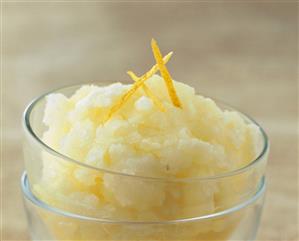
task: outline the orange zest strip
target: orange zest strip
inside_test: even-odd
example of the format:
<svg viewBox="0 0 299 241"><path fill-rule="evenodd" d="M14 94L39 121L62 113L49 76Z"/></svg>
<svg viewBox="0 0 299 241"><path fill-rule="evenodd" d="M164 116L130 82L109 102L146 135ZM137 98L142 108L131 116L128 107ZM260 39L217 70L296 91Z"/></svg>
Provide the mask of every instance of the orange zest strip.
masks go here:
<svg viewBox="0 0 299 241"><path fill-rule="evenodd" d="M152 99L153 103L157 106L156 107L160 109L160 111L165 112L166 110L164 106L163 105L163 104L155 94L150 90L146 84L143 84L142 87L146 95L151 99ZM140 78L133 73L132 71L128 71L127 74L136 82L138 82Z"/></svg>
<svg viewBox="0 0 299 241"><path fill-rule="evenodd" d="M151 44L152 50L159 69L162 76L164 80L168 90L169 95L174 106L181 108L182 108L181 103L177 95L172 79L168 70L163 61L162 56L162 55L156 41L153 39L152 38Z"/></svg>
<svg viewBox="0 0 299 241"><path fill-rule="evenodd" d="M132 87L124 94L110 110L104 123L108 121L112 116L115 112L117 112L134 93L144 84L146 80L153 76L159 69L157 64L150 69L150 70L140 77L138 81L134 83ZM164 57L162 61L165 65L168 62L171 57L173 53L174 52L170 52Z"/></svg>

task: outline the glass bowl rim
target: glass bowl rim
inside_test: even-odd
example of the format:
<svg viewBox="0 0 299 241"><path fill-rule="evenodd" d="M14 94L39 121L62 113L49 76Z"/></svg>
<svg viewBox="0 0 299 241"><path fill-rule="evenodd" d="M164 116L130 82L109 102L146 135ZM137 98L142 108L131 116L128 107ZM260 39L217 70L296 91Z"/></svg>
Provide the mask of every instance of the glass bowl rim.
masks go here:
<svg viewBox="0 0 299 241"><path fill-rule="evenodd" d="M205 98L209 98L216 102L216 103L224 105L232 110L237 112L254 124L258 127L261 133L263 140L263 147L259 155L253 160L248 163L248 164L237 169L231 170L231 171L209 176L180 178L158 177L135 175L116 171L92 166L69 157L59 152L52 148L48 145L40 138L36 134L33 129L30 122L30 117L33 110L36 105L50 94L61 91L73 88L78 88L84 85L93 85L104 86L107 84L112 84L116 82L104 81L95 81L93 82L83 83L71 85L67 85L59 88L54 89L45 93L34 99L28 104L23 113L22 119L22 123L23 129L36 144L40 146L44 149L50 154L62 159L83 167L104 173L126 177L137 178L147 180L157 181L174 182L207 181L219 179L234 176L247 171L252 168L260 162L267 153L269 148L269 141L266 133L262 127L252 118L248 115L240 111L229 104L220 100L204 95Z"/></svg>
<svg viewBox="0 0 299 241"><path fill-rule="evenodd" d="M220 217L236 212L245 208L253 203L263 196L265 192L266 188L266 183L265 176L262 177L256 192L248 199L231 207L224 210L209 214L202 215L189 218L185 218L169 220L163 220L157 221L155 220L151 221L137 220L139 221L131 220L124 220L118 219L114 220L110 219L104 219L93 217L88 216L84 216L80 214L73 213L51 206L38 198L33 193L30 188L28 177L26 171L24 171L21 177L21 188L23 193L23 197L29 201L34 205L47 211L58 215L70 218L79 219L84 221L88 221L104 223L109 224L123 224L136 225L144 224L142 225L150 224L148 225L163 224L175 224L182 223L193 222L216 218Z"/></svg>

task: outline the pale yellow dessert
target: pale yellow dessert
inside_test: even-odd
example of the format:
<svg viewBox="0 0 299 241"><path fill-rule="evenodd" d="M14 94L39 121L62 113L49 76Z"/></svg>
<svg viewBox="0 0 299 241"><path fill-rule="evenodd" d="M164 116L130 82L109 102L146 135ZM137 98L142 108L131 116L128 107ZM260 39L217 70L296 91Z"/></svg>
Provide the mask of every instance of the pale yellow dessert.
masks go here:
<svg viewBox="0 0 299 241"><path fill-rule="evenodd" d="M58 93L47 96L44 118L44 122L48 129L44 134L43 141L53 149L70 158L86 165L85 167L45 153L43 157L43 168L41 182L33 186L33 191L38 197L48 203L61 209L88 216L112 220L155 221L173 220L211 214L240 203L255 190L259 179L255 173L251 172L224 179L212 181L202 181L198 178L210 177L223 174L245 166L255 159L261 150L261 136L259 128L246 120L238 112L220 109L212 99L197 95L191 86L172 80L153 41L154 54L158 63L147 76L138 77L129 72L135 83L129 85L117 83L106 86L86 85L81 87L70 97ZM69 225L58 227L60 222L47 216L54 236L58 239L114 239L134 235L144 235L139 239L173 239L178 227L169 227L162 230L163 236L155 229L149 227L133 231L130 235L128 230L112 227L109 232L100 232L100 228L95 224L87 227L75 221L68 220ZM240 219L240 214L236 213L231 216L220 219L185 225L179 233L183 238L196 240L209 239L227 239ZM163 77L154 74L159 68ZM171 57L167 55L164 62Z"/></svg>

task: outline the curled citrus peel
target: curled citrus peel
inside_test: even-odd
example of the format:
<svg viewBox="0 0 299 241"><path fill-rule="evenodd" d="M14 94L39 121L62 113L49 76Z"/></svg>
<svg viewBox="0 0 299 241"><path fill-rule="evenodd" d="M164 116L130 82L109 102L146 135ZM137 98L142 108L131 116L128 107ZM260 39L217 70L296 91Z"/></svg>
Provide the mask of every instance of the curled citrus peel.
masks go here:
<svg viewBox="0 0 299 241"><path fill-rule="evenodd" d="M181 108L182 108L181 103L177 95L172 79L168 70L162 58L162 55L156 41L153 39L152 38L151 44L152 50L159 69L162 76L164 80L168 90L169 95L174 106Z"/></svg>
<svg viewBox="0 0 299 241"><path fill-rule="evenodd" d="M155 94L149 89L145 83L142 86L143 89L145 93L153 102L156 106L156 107L160 109L160 111L165 112L166 110L163 104ZM136 76L133 71L128 71L127 74L136 82L138 82L140 78L141 77Z"/></svg>
<svg viewBox="0 0 299 241"><path fill-rule="evenodd" d="M126 93L118 100L114 106L110 109L106 119L105 119L104 123L108 121L112 116L115 113L119 110L134 93L144 84L146 80L153 76L159 69L158 64L155 64L150 70L140 77ZM169 52L162 60L163 64L166 64L172 56L173 52Z"/></svg>

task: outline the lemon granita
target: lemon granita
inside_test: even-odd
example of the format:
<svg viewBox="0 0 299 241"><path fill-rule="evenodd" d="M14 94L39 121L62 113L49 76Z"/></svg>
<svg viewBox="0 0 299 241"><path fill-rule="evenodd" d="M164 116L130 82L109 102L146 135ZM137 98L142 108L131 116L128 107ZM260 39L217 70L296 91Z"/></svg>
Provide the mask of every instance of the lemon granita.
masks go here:
<svg viewBox="0 0 299 241"><path fill-rule="evenodd" d="M237 175L225 177L225 174L241 169L248 165L261 153L262 137L259 127L238 112L220 109L212 99L197 94L191 86L173 80L165 65L170 58L172 53L163 58L155 41L152 41L152 47L157 64L148 72L140 77L136 76L132 71L127 72L135 83L131 84L114 83L106 86L84 85L71 95L56 93L47 95L43 121L47 128L42 139L46 144L72 161L62 161L61 157L44 152L42 157L43 162L40 180L33 185L33 192L43 201L53 206L73 213L111 220L148 221L162 221L192 218L215 213L232 207L239 204L255 192L259 184L262 173L262 168ZM52 219L48 215L45 219L57 239L88 239L91 232L97 232L97 239L110 239L125 238L133 236L142 239L173 239L177 237L196 240L213 239L227 239L242 218L242 214L236 213L230 216L200 224L184 224L183 228L169 226L160 236L157 228L135 230L128 237L128 229L116 229L112 226L110 231L101 233L96 226L87 226L73 222L68 226L58 226L63 220ZM209 182L210 178L222 175L226 178ZM154 74L160 70L161 76Z"/></svg>
<svg viewBox="0 0 299 241"><path fill-rule="evenodd" d="M44 122L50 128L44 135L44 141L56 150L78 161L97 167L135 175L154 177L186 177L209 176L240 168L255 158L259 152L259 128L253 124L247 124L238 113L231 111L222 111L211 99L196 95L192 87L178 82L174 82L178 94L182 102L182 108L175 107L169 102L163 80L158 74L147 80L147 85L159 96L166 110L165 112L159 111L149 97L145 96L142 89L138 90L130 100L107 122L103 123L109 109L119 97L131 87L131 86L118 83L103 87L97 86L83 86L72 96L68 98L61 94L52 94L47 97L47 105L45 111Z"/></svg>

